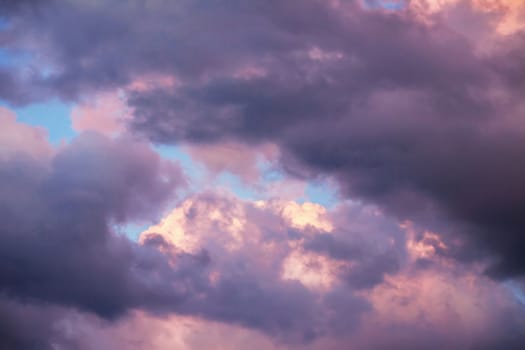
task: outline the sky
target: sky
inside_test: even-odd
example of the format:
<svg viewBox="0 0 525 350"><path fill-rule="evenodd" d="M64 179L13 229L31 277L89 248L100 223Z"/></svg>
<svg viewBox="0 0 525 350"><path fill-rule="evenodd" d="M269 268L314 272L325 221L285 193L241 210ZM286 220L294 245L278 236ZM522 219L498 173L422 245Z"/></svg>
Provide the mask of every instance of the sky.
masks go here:
<svg viewBox="0 0 525 350"><path fill-rule="evenodd" d="M525 342L525 3L521 0L174 0L0 0L0 348L7 350L225 350L420 350L519 350Z"/></svg>

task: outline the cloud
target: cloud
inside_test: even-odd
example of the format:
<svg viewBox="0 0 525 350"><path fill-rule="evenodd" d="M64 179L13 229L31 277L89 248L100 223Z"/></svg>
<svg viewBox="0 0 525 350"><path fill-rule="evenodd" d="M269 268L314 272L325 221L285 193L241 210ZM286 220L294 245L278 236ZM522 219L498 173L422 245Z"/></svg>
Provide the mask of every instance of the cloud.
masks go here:
<svg viewBox="0 0 525 350"><path fill-rule="evenodd" d="M140 240L144 243L151 241L160 243L160 249L173 252L194 254L205 251L210 260L207 272L208 284L199 292L201 296L186 302L182 308L185 312L201 315L206 318L259 330L287 343L308 342L320 336L336 332L331 309L337 306L353 310L345 319L348 329L356 326L361 313L368 309L368 304L352 292L352 286L342 285L342 289L348 288L344 298L337 293L338 268L336 264L322 257L328 264L325 270L311 269L302 258L305 254L301 244L309 236L328 227L327 218L321 219L312 214L312 209L323 210L320 206L309 204L298 206L293 202L275 201L244 202L233 197L209 193L205 193L186 200L158 225L151 227L142 234ZM315 280L321 278L332 279L333 285L326 285L328 289L319 289ZM295 269L311 271L311 280L293 272ZM286 208L294 208L293 216Z"/></svg>
<svg viewBox="0 0 525 350"><path fill-rule="evenodd" d="M520 117L524 109L519 92L523 87L523 38L519 31L504 35L495 31L500 15L497 6L492 10L475 3L460 2L423 14L412 6L394 11L366 8L355 2L302 1L270 6L260 1L247 4L199 4L189 1L175 4L130 2L118 8L103 1L89 7L80 1L41 6L37 12L26 11L12 17L10 28L5 32L7 48L19 48L44 55L46 64L38 63L29 76L17 73L20 89L30 80L31 86L23 96L52 95L74 100L101 90L122 89L133 115L128 127L158 143L194 143L196 155L209 144L275 144L280 150L282 167L290 173L310 178L323 174L337 178L348 196L374 203L402 220L409 219L452 237L460 236L467 244L457 257L483 256L493 261L488 271L493 277L510 277L523 274L522 204L523 188L520 183L525 168L521 159L524 132ZM206 161L214 169L232 169L250 177L254 177L253 164L242 169L232 163ZM137 88L136 82L149 77L165 77L167 82ZM479 24L476 28L457 27L465 15ZM66 30L81 26L83 31Z"/></svg>
<svg viewBox="0 0 525 350"><path fill-rule="evenodd" d="M465 267L458 267L429 247L440 246L437 236L429 234L419 236L415 228L384 215L375 207L346 200L330 211L317 204L282 200L244 201L230 195L208 192L188 197L163 219L143 232L138 243L113 232L114 224L153 218L174 196L177 188L184 185L184 179L176 165L163 160L145 144L124 137L110 138L94 133L85 133L45 157L34 158L28 145L15 142L7 144L13 156L1 160L0 193L4 200L0 208L0 302L2 346L21 348L137 349L147 346L197 348L212 339L194 340L199 329L218 330L208 336L240 348L246 334L252 334L267 349L325 349L330 343L333 349L348 348L348 344L358 344L378 323L383 329L370 346L356 345L358 350L379 348L384 344L399 344L400 348L423 343L412 331L399 340L391 327L401 331L418 326L421 313L436 327L444 320L475 328L475 332L483 333L492 327L492 318L513 311L512 317L478 343L483 345L505 341L512 343L521 339L520 326L524 315L501 290L502 286ZM167 341L163 335L169 321L179 322L186 318L194 324L184 337ZM451 344L452 349L471 340L468 332L457 332L458 341L422 327L430 337L443 336L442 344ZM421 267L415 265L413 249L420 246L432 264ZM32 135L30 127L19 124L10 116L3 121L11 129ZM471 294L482 299L498 295L497 301L483 308L476 300L464 302ZM222 340L225 334L238 334L239 340ZM427 306L441 303L454 306L437 308ZM406 320L398 314L406 309Z"/></svg>
<svg viewBox="0 0 525 350"><path fill-rule="evenodd" d="M30 157L35 161L47 160L52 155L53 151L47 140L47 134L45 130L41 128L37 128L29 126L16 122L16 114L10 110L4 107L0 107L0 161L6 161L14 158L18 156L26 156Z"/></svg>
<svg viewBox="0 0 525 350"><path fill-rule="evenodd" d="M4 0L0 5L0 9L4 10L3 15L9 14L13 12L25 10L29 10L38 6L50 3L52 2L48 0L23 0L19 1L15 0Z"/></svg>
<svg viewBox="0 0 525 350"><path fill-rule="evenodd" d="M96 131L111 136L120 133L124 130L123 124L125 119L128 118L129 113L123 98L118 96L118 94L111 94L107 93L96 97L83 104L75 106L71 113L71 120L73 129L80 132L85 131Z"/></svg>
<svg viewBox="0 0 525 350"><path fill-rule="evenodd" d="M229 172L239 176L246 184L255 184L262 180L262 167L266 164L274 162L277 157L277 152L276 147L270 144L262 145L256 148L247 146L241 143L229 142L225 142L211 145L196 145L186 146L185 148L192 158L197 161L202 162L212 175L218 175L225 172Z"/></svg>
<svg viewBox="0 0 525 350"><path fill-rule="evenodd" d="M524 273L524 138L522 93L525 79L523 31L519 19L523 9L510 1L412 1L395 10L356 1L218 2L129 1L117 6L106 0L91 2L2 2L6 24L0 31L0 43L7 52L23 52L32 59L0 70L0 98L16 105L53 97L85 103L76 109L77 128L115 131L117 125L100 123L105 108L86 108L87 97L119 92L132 114L121 137L112 139L91 132L56 150L45 144L42 132L17 124L8 111L1 111L2 135L0 160L0 285L4 312L15 322L25 301L73 309L113 321L138 309L154 314L174 313L254 329L287 344L346 348L349 343L361 349L429 347L466 348L512 348L522 340L522 314L498 283L481 276L482 270L494 278L521 278ZM316 205L277 201L247 202L209 192L187 199L160 223L145 231L138 244L113 233L112 225L144 220L158 214L185 180L176 166L160 159L147 145L134 139L128 132L155 143L184 144L213 171L237 172L248 182L258 177L256 150L271 143L282 171L299 179L335 178L348 201L331 213ZM35 317L40 330L27 343L41 345L58 334ZM502 301L485 309L469 302L467 295L488 303L494 295ZM13 345L24 340L6 324ZM241 154L244 164L230 160ZM442 332L451 328L456 340Z"/></svg>
<svg viewBox="0 0 525 350"><path fill-rule="evenodd" d="M123 237L115 235L110 229L114 223L155 218L161 208L172 198L177 188L184 185L184 178L176 165L162 160L147 146L125 139L111 140L97 134L84 134L46 158L34 158L42 151L41 144L51 148L42 141L40 130L18 124L13 118L2 119L3 123L19 137L34 136L36 150L32 148L31 137L21 144L13 137L4 139L16 141L5 144L4 152L10 152L13 156L0 160L0 192L2 197L0 226L1 292L13 298L69 306L93 312L103 317L113 318L131 308L141 306L153 308L167 298L171 298L172 290L162 291L160 287L166 282L157 280L155 274L169 269L166 259L153 250L140 247Z"/></svg>
<svg viewBox="0 0 525 350"><path fill-rule="evenodd" d="M196 349L208 344L227 345L232 349L245 347L247 339L254 341L263 349L353 349L360 350L436 348L443 346L452 349L496 349L503 346L515 349L525 335L521 332L525 317L508 291L500 284L480 275L479 271L444 260L435 254L427 257L433 260L433 264L421 269L410 259L403 259L403 249L412 246L404 240L406 225L402 228L370 208L350 203L325 214L333 226L330 232L312 225L295 227L283 211L287 201L250 202L207 192L187 199L158 224L143 232L137 249L155 255L154 250L170 261L169 266L148 260L134 278L148 284L148 293L141 294L141 304L136 304L116 322L107 322L93 315L90 308L72 309L66 304L48 307L31 297L32 303L26 304L3 298L3 302L10 306L9 325L0 329L21 344L75 346L80 349L111 349L117 347L127 350L147 348L163 349L167 348ZM346 277L349 270L381 266L376 264L369 265L369 258L385 250L399 251L400 256L394 270L384 266L384 276L366 283ZM319 245L318 239L325 240L330 234L344 247L353 244L355 249L336 253ZM103 286L112 286L106 300L131 300L109 279ZM25 330L15 322L21 317L34 327L31 337L23 337ZM170 287L178 290L177 298L169 293L159 300L154 298L156 288L168 293ZM140 284L127 284L127 288L139 294ZM93 285L84 285L84 294L93 293ZM108 275L107 267L96 275L98 279ZM151 280L156 274L163 279L155 283ZM319 220L310 215L311 224ZM113 264L119 261L114 255L111 260ZM57 285L52 279L46 285ZM432 244L426 239L421 245ZM99 250L97 260L102 260Z"/></svg>
<svg viewBox="0 0 525 350"><path fill-rule="evenodd" d="M55 328L72 312L86 313L110 321L122 319L135 309L155 315L187 315L255 329L287 342L305 342L332 331L330 309L341 304L355 312L345 320L349 326L357 324L360 313L369 308L364 300L350 293L343 298L333 293L319 295L296 279L282 279L281 265L288 252L289 232L311 228L315 230L329 227L319 216L327 213L316 205L293 206L293 213L285 210L289 205L274 203L271 211L262 203L256 204L209 194L187 200L166 219L164 226L153 227L143 235L139 244L113 232L114 224L138 221L154 218L184 184L184 178L177 166L162 159L146 145L124 137L111 138L95 133L84 133L70 143L52 151L49 157L31 157L31 144L6 143L6 148L14 155L1 160L0 175L0 193L4 199L0 208L0 301L9 304L8 321L0 330L11 335L13 346L23 346L23 340L12 328L23 333L24 329L12 324L25 309L35 315L47 305L58 310L50 316L48 326L35 316L35 344L50 347L55 337L61 342L77 341L67 337L64 330ZM40 136L38 130L18 123L7 113L4 122L8 130L20 130L21 134ZM175 240L179 234L196 236L192 244ZM261 252L258 248L260 243L267 245L267 251ZM270 222L262 224L265 217Z"/></svg>
<svg viewBox="0 0 525 350"><path fill-rule="evenodd" d="M443 19L436 18L433 24L422 23L408 13L363 12L353 7L354 13L321 8L314 16L310 11L319 3L310 3L294 14L298 28L280 21L281 7L266 15L275 22L267 28L266 35L276 35L275 41L289 39L289 44L266 50L266 58L258 63L266 73L248 80L238 78L223 67L209 66L220 70L207 79L189 79L180 88L130 95L129 102L136 114L131 124L135 131L157 142L179 142L212 143L225 138L241 139L248 144L270 141L280 146L281 165L290 173L312 179L321 174L334 176L350 198L358 198L377 205L402 219L410 219L454 237L460 237L468 242L457 258L465 259L474 255L489 257L493 262L488 271L493 277L504 278L523 274L522 203L523 189L519 182L524 170L519 150L523 148L522 104L518 92L524 87L519 58L524 48L521 35L496 36L491 49L480 53L476 45L483 38L464 35ZM470 14L483 20L475 9L467 8ZM316 31L300 27L305 23ZM254 63L257 59L239 57ZM318 53L312 58L312 47ZM315 57L336 57L321 60Z"/></svg>
<svg viewBox="0 0 525 350"><path fill-rule="evenodd" d="M63 312L58 308L46 306L39 307L37 306L19 303L2 298L0 301L0 346L5 349L52 350L54 348L51 342L66 346L76 346L74 339L70 339L62 332L54 327L54 320L62 316Z"/></svg>
<svg viewBox="0 0 525 350"><path fill-rule="evenodd" d="M494 282L480 276L475 272L455 267L447 267L438 264L429 270L421 270L417 272L406 270L373 289L370 299L375 308L362 323L363 328L356 332L354 343L358 349L418 349L422 348L439 349L444 347L452 349L498 349L503 348L518 349L525 335L522 330L525 321L522 310L516 308L515 302L506 289Z"/></svg>

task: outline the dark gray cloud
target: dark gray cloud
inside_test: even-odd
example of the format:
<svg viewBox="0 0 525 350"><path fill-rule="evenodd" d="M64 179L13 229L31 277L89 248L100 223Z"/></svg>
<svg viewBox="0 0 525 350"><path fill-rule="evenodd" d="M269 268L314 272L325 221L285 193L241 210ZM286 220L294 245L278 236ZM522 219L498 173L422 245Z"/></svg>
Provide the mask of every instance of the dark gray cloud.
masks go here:
<svg viewBox="0 0 525 350"><path fill-rule="evenodd" d="M329 174L338 180L346 196L373 203L392 215L440 231L450 245L460 236L466 244L442 253L466 260L490 258L495 260L487 272L500 279L525 273L525 185L524 131L522 92L525 87L524 32L494 39L474 33L465 34L446 16L433 16L431 25L417 21L411 11L390 12L365 10L352 0L335 9L326 1L129 1L123 4L106 1L76 1L46 3L1 1L8 25L0 31L0 44L8 51L31 52L33 61L0 70L0 98L15 104L55 97L73 101L95 92L126 86L147 75L176 77L174 86L126 92L134 114L129 129L158 143L212 143L231 138L245 143L274 142L281 147L283 169L296 176L311 178ZM293 282L274 285L275 275L265 284L250 270L224 277L213 287L205 276L216 257L207 253L178 255L179 268L172 269L168 258L155 248L168 243L152 240L142 247L112 233L111 225L153 214L181 177L176 174L168 184L162 178L161 165L141 150L88 134L58 153L49 165L21 156L1 165L0 290L11 298L59 304L86 310L111 319L135 307L157 312L172 310L235 323L273 333L295 332L306 340L326 330L326 324L316 324L311 292ZM351 288L371 288L398 269L400 257L389 251L365 255L363 247L319 237L306 248L338 260L359 260L358 268L342 273ZM369 306L351 295L328 298L321 305L360 311ZM478 14L465 2L455 10L476 19L480 27L490 28L491 18ZM400 339L401 348L419 347L418 341ZM509 346L513 346L516 329L510 329Z"/></svg>
<svg viewBox="0 0 525 350"><path fill-rule="evenodd" d="M0 3L0 18L11 15L18 12L25 11L33 11L39 7L43 5L51 4L53 0L2 0Z"/></svg>
<svg viewBox="0 0 525 350"><path fill-rule="evenodd" d="M180 171L174 164L164 163L150 149L131 142L113 141L94 134L87 134L80 137L55 155L50 164L30 157L21 153L3 161L0 167L0 191L2 195L0 237L1 280L0 287L2 292L17 298L32 299L85 309L109 318L118 316L130 308L144 306L154 309L155 305L176 298L165 283L153 277L159 271L169 278L169 267L166 260L156 251L138 247L126 239L112 233L111 226L115 223L155 217L157 210L171 198L176 188L184 183Z"/></svg>
<svg viewBox="0 0 525 350"><path fill-rule="evenodd" d="M223 75L200 81L191 81L179 88L130 94L130 103L135 109L134 129L158 142L213 142L227 138L241 139L248 143L271 141L280 145L284 153L282 164L290 173L307 177L329 174L338 178L347 195L364 199L378 205L402 219L409 219L459 235L469 242L457 256L464 258L487 253L497 261L488 271L494 276L505 277L522 274L525 265L520 252L525 248L523 215L525 190L520 180L525 174L525 164L520 150L524 147L520 92L524 86L519 57L523 55L523 35L518 33L500 41L489 53L477 54L478 42L460 34L441 21L430 27L417 23L410 17L361 11L354 7L354 13L340 15L329 11L331 25L325 17L299 11L295 15L311 25L310 30L298 31L294 28L280 27L278 9L267 16L276 21L267 31L277 31L281 38L294 38L288 49L266 50L265 60L246 61L266 71L265 75L246 79L237 78L225 70Z"/></svg>
<svg viewBox="0 0 525 350"><path fill-rule="evenodd" d="M63 333L55 329L54 321L62 315L62 311L52 307L36 307L32 305L18 303L11 300L4 300L3 297L0 301L0 345L3 349L14 350L50 350L54 349L52 344L69 347L77 348L73 339L68 339Z"/></svg>
<svg viewBox="0 0 525 350"><path fill-rule="evenodd" d="M179 82L173 87L128 92L129 102L135 113L131 128L157 142L211 142L231 138L250 143L273 141L283 149L282 167L297 175L329 174L337 177L348 195L365 199L404 219L408 218L424 223L442 221L471 241L459 256L474 256L483 250L496 260L489 273L501 277L520 275L525 267L521 252L525 246L523 234L524 187L520 185L524 173L521 95L523 87L523 33L516 33L490 41L481 34L463 33L446 17L434 16L432 25L421 23L411 11L390 12L365 10L355 1L342 2L340 9L320 1L276 3L258 2L150 2L133 1L117 6L103 1L89 6L81 1L70 1L11 16L11 26L5 33L7 48L23 48L41 54L42 62L33 64L35 74L17 77L19 89L3 88L5 99L22 100L38 96L58 95L70 100L97 90L125 86L135 79L149 75L174 76ZM486 17L463 3L448 12L476 18L480 28L489 28L494 16ZM32 93L15 93L29 81ZM249 76L250 69L259 73Z"/></svg>

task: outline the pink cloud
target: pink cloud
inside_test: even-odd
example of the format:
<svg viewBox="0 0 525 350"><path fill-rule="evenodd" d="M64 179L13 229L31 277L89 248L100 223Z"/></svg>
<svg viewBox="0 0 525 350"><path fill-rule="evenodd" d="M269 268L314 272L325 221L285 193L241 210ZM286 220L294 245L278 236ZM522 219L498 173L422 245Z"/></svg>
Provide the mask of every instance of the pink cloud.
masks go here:
<svg viewBox="0 0 525 350"><path fill-rule="evenodd" d="M36 159L48 158L53 152L52 148L47 140L48 136L44 128L27 125L16 121L16 114L12 111L4 107L0 107L0 160L16 156L22 154L28 155Z"/></svg>
<svg viewBox="0 0 525 350"><path fill-rule="evenodd" d="M246 183L253 184L261 180L261 164L275 162L279 154L277 147L271 144L264 144L256 146L251 146L231 141L208 145L208 144L185 146L185 148L194 160L202 163L213 175L217 175L223 172L229 172L239 176Z"/></svg>
<svg viewBox="0 0 525 350"><path fill-rule="evenodd" d="M124 97L120 96L118 92L108 92L99 95L88 101L80 104L74 107L71 113L72 125L75 130L80 132L85 131L96 131L109 136L113 136L123 131L125 127L124 122L130 117L130 112L126 104Z"/></svg>
<svg viewBox="0 0 525 350"><path fill-rule="evenodd" d="M315 203L300 204L293 201L273 200L252 202L239 200L232 196L226 197L208 194L189 198L159 223L145 231L140 238L143 243L152 235L160 235L179 251L198 252L203 249L209 253L213 262L208 278L212 285L217 285L239 265L257 275L261 281L271 281L275 284L295 282L302 284L321 300L342 289L347 296L359 295L370 303L371 310L364 312L356 330L319 337L309 344L287 344L284 349L345 349L366 350L387 349L390 344L393 349L403 349L409 346L444 346L450 349L464 349L497 340L507 325L498 323L510 310L514 310L510 327L525 325L525 315L515 310L516 303L509 291L502 285L482 275L482 268L459 264L455 261L438 255L437 249L448 249L438 233L426 231L419 237L410 223L398 223L387 218L377 209L352 202L343 203L331 211ZM405 250L407 255L399 269L385 273L384 278L369 289L356 289L346 281L345 272L351 272L374 254L380 256L390 249ZM254 337L262 341L261 349L278 349L280 345L261 333L254 333ZM330 237L340 242L330 248L312 249L312 243ZM194 336L202 329L208 329L213 333L217 326L204 320L197 320ZM330 311L340 324L329 327L345 327L344 302L340 310ZM321 322L328 322L326 305L321 304L318 317ZM431 262L427 267L418 266L418 261L421 257ZM361 248L344 250L349 242L358 243ZM217 334L219 344L231 344L228 340ZM232 334L243 334L244 329L232 327ZM359 257L359 250L365 247L364 256ZM290 229L298 233L289 237Z"/></svg>
<svg viewBox="0 0 525 350"><path fill-rule="evenodd" d="M480 14L485 14L492 17L492 22L494 30L500 35L507 35L515 33L519 31L525 27L525 3L521 0L474 0L467 2L460 0L411 0L409 6L412 11L422 17L428 20L433 16L437 14L445 14L450 15L451 10L455 11L459 7L467 5ZM448 20L454 21L454 16L449 16ZM468 23L464 23L463 26L468 26Z"/></svg>

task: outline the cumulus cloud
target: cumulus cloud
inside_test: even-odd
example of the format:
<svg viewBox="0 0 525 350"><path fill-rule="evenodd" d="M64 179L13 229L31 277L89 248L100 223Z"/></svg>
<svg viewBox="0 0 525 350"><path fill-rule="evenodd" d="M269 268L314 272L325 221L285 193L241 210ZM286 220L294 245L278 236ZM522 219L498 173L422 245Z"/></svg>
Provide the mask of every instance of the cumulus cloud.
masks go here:
<svg viewBox="0 0 525 350"><path fill-rule="evenodd" d="M481 275L481 268L458 265L437 251L448 248L434 232L420 232L410 223L399 223L385 216L376 208L348 202L330 211L316 204L274 200L249 202L209 193L188 199L158 224L149 228L141 236L142 241L163 239L162 249L194 253L204 250L208 253L211 263L208 277L212 287L202 298L212 298L214 306L207 310L202 308L202 316L211 311L213 318L262 330L273 337L282 332L289 334L314 329L318 332L306 344L287 343L286 348L339 349L413 349L428 347L457 349L507 346L516 347L525 334L520 330L525 319L510 291L501 285ZM257 298L263 307L249 308L251 297ZM277 302L281 299L294 298L294 303L286 307ZM284 317L277 309L297 315L301 320ZM293 281L301 283L301 289L290 288ZM216 293L224 290L226 283L228 295L220 293L220 300ZM302 305L301 313L291 305ZM242 309L234 312L233 305Z"/></svg>
<svg viewBox="0 0 525 350"><path fill-rule="evenodd" d="M54 341L65 344L78 338L67 336L59 326L71 312L87 313L109 321L121 318L136 309L155 314L191 315L255 329L287 342L306 342L333 330L331 310L343 305L354 312L344 320L348 326L356 326L361 312L368 308L368 303L356 295L331 292L320 295L293 276L283 277L283 261L290 251L289 245L301 239L302 232L331 231L326 211L318 205L271 202L248 203L211 194L187 200L160 224L143 233L139 244L113 232L112 225L155 217L185 180L175 164L163 160L146 145L126 138L112 139L93 132L81 135L44 158L27 157L29 144L5 143L14 156L2 159L0 189L2 195L0 236L1 282L2 301L6 303L7 322L1 331L11 335L5 342L21 348L24 338L11 331L24 332L16 323L18 313L32 315L47 314L45 306L50 305L50 324L45 324L37 317L32 318L39 329L34 338L26 338L29 347L42 345L51 348ZM4 122L8 128L39 136L38 129L21 125L8 114Z"/></svg>
<svg viewBox="0 0 525 350"><path fill-rule="evenodd" d="M412 219L428 226L440 220L453 228L448 230L470 242L458 257L472 256L471 249L489 256L495 261L489 271L493 276L502 277L521 275L523 266L520 252L523 247L519 180L523 173L519 152L523 145L523 128L520 121L523 110L518 91L524 85L519 60L522 45L519 33L494 39L495 50L478 54L476 47L480 37L471 38L455 30L444 18L428 25L414 20L408 14L367 12L333 11L327 8L310 13L313 9L305 5L296 15L318 31L306 30L280 26L278 9L267 15L277 22L266 31L292 43L266 51L267 58L260 62L266 74L248 80L237 78L222 67L220 76L202 80L191 80L177 89L156 91L129 96L136 115L131 124L136 131L160 142L212 142L224 138L240 138L249 144L270 140L281 148L281 165L291 173L309 178L328 173L337 178L348 195L374 203L403 219ZM476 9L467 9L475 17Z"/></svg>
<svg viewBox="0 0 525 350"><path fill-rule="evenodd" d="M103 277L106 306L111 302L125 303L129 310L117 323L99 319L111 316L90 305L77 304L73 309L66 299L47 299L57 306L45 306L39 299L50 294L33 294L32 303L21 304L21 290L14 299L3 299L8 322L0 329L11 337L6 338L11 344L37 344L44 349L52 344L80 349L196 349L218 343L233 349L244 348L249 340L263 349L359 350L437 348L445 346L450 349L496 349L501 346L516 348L525 335L522 331L525 317L508 290L498 283L479 275L479 271L452 263L452 260L440 257L431 247L438 245L428 233L420 239L409 224L400 225L384 216L376 209L349 202L330 211L314 204L299 204L280 200L246 202L231 196L206 193L186 199L158 224L150 227L141 236L139 245L134 248L137 254L149 254L150 260L124 259L118 270L133 267L126 291L118 287L123 281L105 265L93 278L98 279L82 286L83 295L93 298ZM18 325L17 320L26 317L36 330L24 339L24 327ZM413 261L424 252L431 265L420 266ZM389 265L378 264L386 253L397 260ZM47 286L58 288L61 286L48 275ZM113 264L122 262L117 254L107 259ZM98 249L97 262L104 258L104 250ZM354 270L361 278L349 278ZM129 294L140 297L138 304ZM68 287L69 294L77 291Z"/></svg>
<svg viewBox="0 0 525 350"><path fill-rule="evenodd" d="M174 197L176 188L184 185L184 178L176 164L164 161L146 145L125 139L111 140L97 134L81 135L70 144L52 152L47 158L32 156L52 147L39 138L41 130L18 124L10 115L1 118L6 131L15 131L15 136L27 138L21 145L16 137L5 138L3 152L12 156L0 159L1 222L0 226L1 294L16 300L31 300L82 309L110 319L124 313L130 308L142 306L153 309L166 300L175 298L176 293L169 287L169 281L159 280L157 274L170 272L168 262L157 251L139 247L127 239L114 234L111 229L114 223L155 218L163 206Z"/></svg>
<svg viewBox="0 0 525 350"><path fill-rule="evenodd" d="M337 291L338 269L339 264L328 258L320 257L327 265L325 270L312 266L302 258L307 255L302 246L307 237L331 230L328 215L323 207L311 205L300 206L292 202L269 201L245 202L231 197L208 193L186 200L158 225L151 227L142 234L140 239L143 243L161 242L160 247L169 251L193 254L205 251L211 262L207 272L209 285L202 292L202 298L187 303L185 307L205 317L260 330L286 342L305 342L336 331L331 314L337 305L352 311L345 319L348 329L355 327L362 312L368 309L368 303L352 292L352 286L348 286L348 291L343 299ZM327 288L318 288L321 278L335 282ZM307 271L310 277L295 273L296 269ZM318 214L327 216L322 218Z"/></svg>
<svg viewBox="0 0 525 350"><path fill-rule="evenodd" d="M2 198L0 228L0 312L3 316L0 324L1 346L17 349L77 348L82 349L140 349L145 347L195 349L214 340L241 349L249 336L266 349L347 349L350 343L357 349L380 349L388 344L401 349L428 343L409 329L416 329L452 349L464 349L463 345L519 344L524 315L503 286L480 275L478 270L453 264L451 259L437 253L448 248L436 233L417 232L418 227L384 215L377 207L345 200L330 211L318 204L279 200L243 201L231 195L208 192L188 197L158 223L144 231L136 243L112 231L113 224L155 217L185 181L176 165L163 160L146 145L126 138L112 138L88 132L43 157L33 158L27 144L5 143L13 156L1 159L0 188ZM12 130L18 128L29 135L40 135L8 116L3 122ZM163 334L179 323L188 324L176 336L167 340ZM197 335L205 330L208 335L199 341ZM424 258L431 263L417 264L418 258ZM447 327L455 330L452 337L446 333ZM236 335L224 340L225 334Z"/></svg>
<svg viewBox="0 0 525 350"><path fill-rule="evenodd" d="M401 218L428 224L437 221L445 222L470 243L459 257L484 254L494 260L489 272L496 277L516 276L523 273L522 202L523 165L519 151L523 148L522 103L519 92L523 87L523 35L518 27L500 32L510 15L520 13L521 7L510 1L479 2L475 1L425 2L411 1L393 11L388 5L374 6L355 1L309 1L269 4L265 2L238 3L152 2L131 1L118 7L104 1L89 6L83 1L39 4L36 10L20 10L8 18L10 25L4 33L6 47L38 52L45 60L34 64L31 75L9 72L18 88L6 89L5 99L18 99L6 93L20 90L21 98L56 95L72 100L103 89L124 89L133 115L129 127L159 143L193 142L198 144L239 142L251 145L271 142L280 148L282 166L292 174L313 177L320 173L337 177L348 195L376 204ZM240 168L231 163L226 166L217 160L205 162L214 169ZM166 78L167 83L136 84L150 76ZM253 165L240 169L248 179L254 176ZM466 18L477 25L471 28L459 25ZM193 152L203 160L202 146ZM32 83L24 93L24 81Z"/></svg>
<svg viewBox="0 0 525 350"><path fill-rule="evenodd" d="M37 128L29 126L16 122L16 114L12 111L4 107L0 107L0 161L6 161L21 156L31 157L35 161L44 161L50 157L53 151L47 140L47 132L42 128Z"/></svg>
<svg viewBox="0 0 525 350"><path fill-rule="evenodd" d="M517 1L415 0L406 2L317 0L276 2L130 1L117 5L109 1L1 1L0 45L6 54L27 54L29 60L0 69L0 98L14 104L57 98L81 103L74 108L73 125L78 131L93 130L122 135L112 139L89 131L62 148L51 149L42 131L18 124L10 111L0 110L0 260L0 290L7 296L1 310L16 321L19 313L37 314L20 304L29 299L38 309L43 302L112 320L139 308L151 313L175 313L253 329L286 343L338 349L351 342L360 349L428 347L428 341L413 332L418 329L437 346L457 349L511 348L522 340L522 315L500 284L481 276L486 272L494 279L522 278L524 271L525 185L523 88L525 84L523 6ZM189 198L158 224L146 230L138 244L112 232L112 225L154 217L184 181L178 167L162 160L144 143L144 137L154 143L182 144L213 173L234 172L247 183L259 182L258 156L277 165L287 174L301 180L335 178L344 197L351 199L330 212L316 204L271 200L251 203L210 192ZM56 335L55 329L43 327L28 344L39 344ZM491 295L499 301L484 308L466 301L468 295L488 303ZM6 325L14 346L23 340ZM345 341L330 340L328 335L344 338L344 333L351 333ZM457 341L446 335L453 324Z"/></svg>

